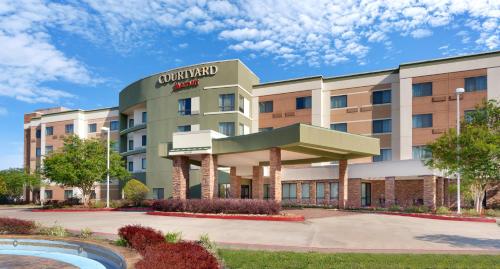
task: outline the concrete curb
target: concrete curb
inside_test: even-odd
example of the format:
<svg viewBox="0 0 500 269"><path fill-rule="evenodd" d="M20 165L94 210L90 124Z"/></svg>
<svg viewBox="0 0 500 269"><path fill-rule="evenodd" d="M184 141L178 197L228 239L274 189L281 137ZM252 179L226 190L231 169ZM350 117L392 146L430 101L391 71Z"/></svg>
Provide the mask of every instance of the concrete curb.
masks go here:
<svg viewBox="0 0 500 269"><path fill-rule="evenodd" d="M138 208L100 208L78 209L70 209L72 208L64 209L32 209L31 212L49 212L68 213L89 212L111 212L115 211L122 212L145 212L152 211L152 209L150 208L146 208L140 207Z"/></svg>
<svg viewBox="0 0 500 269"><path fill-rule="evenodd" d="M233 215L211 214L185 213L183 212L163 212L154 211L145 213L149 215L160 216L180 217L199 218L225 219L238 220L246 220L269 221L278 221L297 222L301 222L305 221L304 216L297 215L295 216L283 216L279 215L275 216L265 215Z"/></svg>
<svg viewBox="0 0 500 269"><path fill-rule="evenodd" d="M407 213L387 212L371 212L376 214L393 215L400 216L413 217L420 218L433 219L440 220L461 221L475 222L490 223L496 223L496 219L481 217L459 217L440 215L425 214L411 213Z"/></svg>

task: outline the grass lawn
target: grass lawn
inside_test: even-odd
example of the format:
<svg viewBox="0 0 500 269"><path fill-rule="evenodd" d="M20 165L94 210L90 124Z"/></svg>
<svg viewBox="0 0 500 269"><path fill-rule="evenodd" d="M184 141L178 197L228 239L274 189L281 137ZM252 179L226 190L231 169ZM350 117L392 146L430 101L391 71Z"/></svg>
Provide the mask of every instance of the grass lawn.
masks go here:
<svg viewBox="0 0 500 269"><path fill-rule="evenodd" d="M220 255L224 260L227 267L232 269L243 268L332 268L409 268L500 268L500 256L482 255L455 255L433 254L372 254L344 253L332 254L312 252L307 253L287 252L254 251L246 250L230 250L224 249L220 251Z"/></svg>

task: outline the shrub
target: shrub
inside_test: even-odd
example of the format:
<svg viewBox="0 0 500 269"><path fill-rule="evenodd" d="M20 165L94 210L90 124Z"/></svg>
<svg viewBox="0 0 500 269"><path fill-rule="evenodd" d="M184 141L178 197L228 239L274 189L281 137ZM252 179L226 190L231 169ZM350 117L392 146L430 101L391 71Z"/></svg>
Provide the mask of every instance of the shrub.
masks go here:
<svg viewBox="0 0 500 269"><path fill-rule="evenodd" d="M141 203L145 198L149 191L149 188L141 182L140 181L135 179L131 179L126 183L124 187L124 191L125 199L127 199L133 202L136 206L141 204Z"/></svg>
<svg viewBox="0 0 500 269"><path fill-rule="evenodd" d="M462 211L462 214L466 216L472 216L476 217L482 215L479 213L474 209L466 209Z"/></svg>
<svg viewBox="0 0 500 269"><path fill-rule="evenodd" d="M215 241L210 240L208 234L202 234L199 239L198 243L206 249L213 254L216 254L217 252L217 246L215 242Z"/></svg>
<svg viewBox="0 0 500 269"><path fill-rule="evenodd" d="M127 246L127 241L125 239L121 238L120 238L116 240L115 239L114 243L116 246L125 247Z"/></svg>
<svg viewBox="0 0 500 269"><path fill-rule="evenodd" d="M436 209L436 214L443 215L450 214L450 210L446 207L445 206L441 206Z"/></svg>
<svg viewBox="0 0 500 269"><path fill-rule="evenodd" d="M154 202L152 206L156 211L175 212L211 213L220 214L220 213L229 214L257 214L274 215L279 214L281 207L278 202L270 200L260 200L246 199L242 200L238 199L213 199L209 200L201 199L190 199L188 200L172 199L160 200Z"/></svg>
<svg viewBox="0 0 500 269"><path fill-rule="evenodd" d="M165 241L169 243L176 243L182 240L182 233L180 232L167 232L165 235Z"/></svg>
<svg viewBox="0 0 500 269"><path fill-rule="evenodd" d="M390 211L394 212L401 211L401 207L397 205L392 205L387 209Z"/></svg>
<svg viewBox="0 0 500 269"><path fill-rule="evenodd" d="M80 237L84 239L86 239L92 237L93 233L93 231L89 228L83 228L85 229L81 229L79 237Z"/></svg>
<svg viewBox="0 0 500 269"><path fill-rule="evenodd" d="M118 232L119 236L125 240L129 246L135 249L140 253L143 254L146 248L146 247L160 243L166 242L162 233L149 227L145 227L138 225L126 225L128 226L121 227Z"/></svg>
<svg viewBox="0 0 500 269"><path fill-rule="evenodd" d="M34 221L30 221L11 218L0 218L0 234L32 234L36 228L36 225Z"/></svg>
<svg viewBox="0 0 500 269"><path fill-rule="evenodd" d="M407 213L426 213L430 211L429 207L425 206L410 206L406 208L403 210Z"/></svg>
<svg viewBox="0 0 500 269"><path fill-rule="evenodd" d="M485 214L486 216L495 217L500 217L500 212L499 210L491 209L487 209L486 211L485 209Z"/></svg>
<svg viewBox="0 0 500 269"><path fill-rule="evenodd" d="M53 225L55 226L41 228L40 231L41 234L49 236L64 237L68 236L69 234L67 230L63 227L59 225Z"/></svg>
<svg viewBox="0 0 500 269"><path fill-rule="evenodd" d="M143 259L136 264L136 269L161 269L165 268L188 269L215 269L219 268L217 259L203 247L195 243L187 242L180 242L175 244L167 243L158 244L147 247L147 248L143 255Z"/></svg>

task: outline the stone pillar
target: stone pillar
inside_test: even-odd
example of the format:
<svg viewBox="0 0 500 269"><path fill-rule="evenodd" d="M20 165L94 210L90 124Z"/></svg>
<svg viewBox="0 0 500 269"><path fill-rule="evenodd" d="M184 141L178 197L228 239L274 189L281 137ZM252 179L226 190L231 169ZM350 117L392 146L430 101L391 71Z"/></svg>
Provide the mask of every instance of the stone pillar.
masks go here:
<svg viewBox="0 0 500 269"><path fill-rule="evenodd" d="M395 193L395 189L396 185L395 184L395 177L386 177L385 180L385 207L387 208L393 205L395 205L396 201Z"/></svg>
<svg viewBox="0 0 500 269"><path fill-rule="evenodd" d="M330 202L330 184L327 180L326 182L323 182L324 186L324 203L327 204Z"/></svg>
<svg viewBox="0 0 500 269"><path fill-rule="evenodd" d="M428 206L431 210L436 208L436 177L434 176L424 176L423 187L423 199L424 205Z"/></svg>
<svg viewBox="0 0 500 269"><path fill-rule="evenodd" d="M302 199L302 193L301 182L296 182L296 191L297 189L296 197L297 195L296 200L297 201L295 202L300 203Z"/></svg>
<svg viewBox="0 0 500 269"><path fill-rule="evenodd" d="M338 202L339 208L346 208L348 199L348 177L347 160L339 160L339 190L339 200Z"/></svg>
<svg viewBox="0 0 500 269"><path fill-rule="evenodd" d="M263 199L263 191L264 193L263 187L264 189L263 180L263 167L261 166L253 166L252 190L252 198L255 199Z"/></svg>
<svg viewBox="0 0 500 269"><path fill-rule="evenodd" d="M310 184L310 194L309 203L312 204L316 204L316 183L315 181L311 181Z"/></svg>
<svg viewBox="0 0 500 269"><path fill-rule="evenodd" d="M281 149L275 147L270 149L270 199L277 201L281 201L282 195L281 190L282 192L281 179L282 181L281 156Z"/></svg>
<svg viewBox="0 0 500 269"><path fill-rule="evenodd" d="M217 156L210 154L201 154L201 195L202 199L212 199L218 197L218 191L217 168Z"/></svg>
<svg viewBox="0 0 500 269"><path fill-rule="evenodd" d="M239 177L237 176L236 175L236 167L231 167L230 170L230 192L231 198L236 199L240 199L241 197L241 182Z"/></svg>
<svg viewBox="0 0 500 269"><path fill-rule="evenodd" d="M361 179L357 178L353 179L349 179L348 193L348 206L355 208L360 208L361 206Z"/></svg>
<svg viewBox="0 0 500 269"><path fill-rule="evenodd" d="M442 177L438 177L436 181L436 206L443 206L444 204L444 180Z"/></svg>
<svg viewBox="0 0 500 269"><path fill-rule="evenodd" d="M185 199L189 198L188 191L189 193L189 161L188 157L184 156L174 156L173 159L172 182L173 187L172 194L173 199Z"/></svg>
<svg viewBox="0 0 500 269"><path fill-rule="evenodd" d="M449 207L450 205L449 184L449 180L448 178L444 178L443 189L443 200L444 206Z"/></svg>

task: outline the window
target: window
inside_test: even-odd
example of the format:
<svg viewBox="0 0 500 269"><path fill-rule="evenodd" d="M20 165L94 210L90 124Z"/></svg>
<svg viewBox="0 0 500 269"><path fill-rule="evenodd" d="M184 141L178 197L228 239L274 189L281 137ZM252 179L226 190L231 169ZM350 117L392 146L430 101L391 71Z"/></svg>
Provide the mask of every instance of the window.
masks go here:
<svg viewBox="0 0 500 269"><path fill-rule="evenodd" d="M147 112L142 112L142 123L147 123Z"/></svg>
<svg viewBox="0 0 500 269"><path fill-rule="evenodd" d="M361 206L365 207L366 206L370 206L371 204L371 184L369 183L361 183Z"/></svg>
<svg viewBox="0 0 500 269"><path fill-rule="evenodd" d="M330 199L338 200L339 195L339 191L338 186L339 186L338 182L332 182L334 183L330 183Z"/></svg>
<svg viewBox="0 0 500 269"><path fill-rule="evenodd" d="M164 188L153 188L153 199L164 199Z"/></svg>
<svg viewBox="0 0 500 269"><path fill-rule="evenodd" d="M41 138L41 130L40 129L36 129L36 135L35 133L36 137L37 138Z"/></svg>
<svg viewBox="0 0 500 269"><path fill-rule="evenodd" d="M245 99L244 97L240 95L239 98L239 102L238 107L239 105L239 110L241 113L245 113L244 106Z"/></svg>
<svg viewBox="0 0 500 269"><path fill-rule="evenodd" d="M312 105L311 96L308 96L304 97L297 97L296 100L296 108L297 110L302 109L307 109L311 108Z"/></svg>
<svg viewBox="0 0 500 269"><path fill-rule="evenodd" d="M419 97L428 96L432 96L432 82L424 82L426 83L421 83L413 84L412 87L413 97Z"/></svg>
<svg viewBox="0 0 500 269"><path fill-rule="evenodd" d="M129 172L133 172L134 170L134 166L132 161L129 161L128 164L128 170Z"/></svg>
<svg viewBox="0 0 500 269"><path fill-rule="evenodd" d="M304 199L309 199L310 197L310 184L308 183L305 183L301 184L301 198Z"/></svg>
<svg viewBox="0 0 500 269"><path fill-rule="evenodd" d="M391 103L391 90L384 90L380 91L374 91L372 95L372 103L375 104L384 104Z"/></svg>
<svg viewBox="0 0 500 269"><path fill-rule="evenodd" d="M372 158L373 162L388 161L392 160L392 150L390 149L380 149L380 155L374 156Z"/></svg>
<svg viewBox="0 0 500 269"><path fill-rule="evenodd" d="M36 157L40 157L41 155L41 148L37 147L36 150L36 154L35 152L36 156Z"/></svg>
<svg viewBox="0 0 500 269"><path fill-rule="evenodd" d="M273 127L265 127L263 128L259 128L259 132L262 132L269 131L273 130Z"/></svg>
<svg viewBox="0 0 500 269"><path fill-rule="evenodd" d="M466 123L471 123L473 119L472 116L476 111L474 110L465 110L464 113L464 119Z"/></svg>
<svg viewBox="0 0 500 269"><path fill-rule="evenodd" d="M142 139L141 144L143 147L146 146L147 142L147 136L146 135L142 135L141 139L141 141Z"/></svg>
<svg viewBox="0 0 500 269"><path fill-rule="evenodd" d="M270 197L270 184L264 184L263 192L263 196L264 200L268 200Z"/></svg>
<svg viewBox="0 0 500 269"><path fill-rule="evenodd" d="M65 133L68 134L73 134L74 132L74 125L72 124L66 124L65 127Z"/></svg>
<svg viewBox="0 0 500 269"><path fill-rule="evenodd" d="M219 133L221 133L227 136L234 136L235 134L235 126L234 122L220 122L219 125Z"/></svg>
<svg viewBox="0 0 500 269"><path fill-rule="evenodd" d="M432 127L433 125L433 119L432 114L422 114L418 115L413 115L413 128L423 128Z"/></svg>
<svg viewBox="0 0 500 269"><path fill-rule="evenodd" d="M46 135L49 136L53 135L53 128L52 126L50 127L46 127L45 130L46 131Z"/></svg>
<svg viewBox="0 0 500 269"><path fill-rule="evenodd" d="M47 200L49 200L53 199L53 191L51 190L45 190L44 194L44 198Z"/></svg>
<svg viewBox="0 0 500 269"><path fill-rule="evenodd" d="M144 171L145 170L147 166L146 167L147 163L146 158L142 158L141 161L141 167Z"/></svg>
<svg viewBox="0 0 500 269"><path fill-rule="evenodd" d="M317 201L322 201L325 197L324 183L316 183L316 197Z"/></svg>
<svg viewBox="0 0 500 269"><path fill-rule="evenodd" d="M294 200L297 198L296 195L296 184L294 183L285 183L283 184L282 185L282 199L285 200Z"/></svg>
<svg viewBox="0 0 500 269"><path fill-rule="evenodd" d="M179 115L191 115L191 98L187 98L185 99L179 99L178 102L178 111Z"/></svg>
<svg viewBox="0 0 500 269"><path fill-rule="evenodd" d="M343 95L339 96L332 96L330 100L331 102L331 108L342 108L347 107L347 95Z"/></svg>
<svg viewBox="0 0 500 269"><path fill-rule="evenodd" d="M117 131L119 128L119 122L117 121L111 121L110 124L110 130L113 131Z"/></svg>
<svg viewBox="0 0 500 269"><path fill-rule="evenodd" d="M464 87L466 92L481 91L483 91L487 89L487 77L485 76L477 76L479 77L475 77L465 78L465 87Z"/></svg>
<svg viewBox="0 0 500 269"><path fill-rule="evenodd" d="M119 144L116 140L116 142L111 143L111 149L114 151L118 152L119 150Z"/></svg>
<svg viewBox="0 0 500 269"><path fill-rule="evenodd" d="M134 141L133 140L129 140L128 143L128 150L133 150L134 148Z"/></svg>
<svg viewBox="0 0 500 269"><path fill-rule="evenodd" d="M45 154L49 154L49 153L53 152L53 146L46 146L45 149Z"/></svg>
<svg viewBox="0 0 500 269"><path fill-rule="evenodd" d="M413 159L418 160L424 160L430 158L432 155L430 150L424 145L419 145L421 146L413 146L412 149L412 155Z"/></svg>
<svg viewBox="0 0 500 269"><path fill-rule="evenodd" d="M91 133L95 133L97 131L97 127L96 123L92 123L94 124L88 124L88 132Z"/></svg>
<svg viewBox="0 0 500 269"><path fill-rule="evenodd" d="M183 126L178 126L177 128L177 132L190 132L191 130L191 125L181 125Z"/></svg>
<svg viewBox="0 0 500 269"><path fill-rule="evenodd" d="M220 95L219 96L219 111L234 111L235 103L235 99L234 101L235 95L233 94L222 94Z"/></svg>
<svg viewBox="0 0 500 269"><path fill-rule="evenodd" d="M73 190L64 190L64 199L69 199L73 197Z"/></svg>
<svg viewBox="0 0 500 269"><path fill-rule="evenodd" d="M385 119L381 120L373 120L373 123L372 130L374 134L381 133L388 133L392 131L392 128L391 123L392 125L391 119Z"/></svg>
<svg viewBox="0 0 500 269"><path fill-rule="evenodd" d="M129 119L128 120L128 128L130 128L134 127L134 120L135 119L131 118Z"/></svg>
<svg viewBox="0 0 500 269"><path fill-rule="evenodd" d="M335 123L330 125L330 129L338 131L347 132L347 123Z"/></svg>
<svg viewBox="0 0 500 269"><path fill-rule="evenodd" d="M262 101L264 102L259 102L259 112L262 113L269 113L273 112L273 101Z"/></svg>
<svg viewBox="0 0 500 269"><path fill-rule="evenodd" d="M230 184L219 184L219 198L230 198Z"/></svg>

